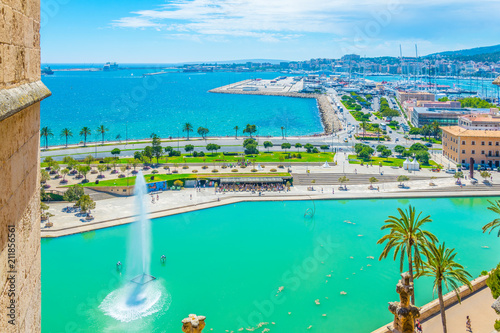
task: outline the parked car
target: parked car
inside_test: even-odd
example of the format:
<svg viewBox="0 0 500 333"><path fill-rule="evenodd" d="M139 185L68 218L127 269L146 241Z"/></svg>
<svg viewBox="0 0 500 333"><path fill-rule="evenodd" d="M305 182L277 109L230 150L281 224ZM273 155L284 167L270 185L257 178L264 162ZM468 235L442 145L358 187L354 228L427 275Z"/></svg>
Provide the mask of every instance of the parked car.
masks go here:
<svg viewBox="0 0 500 333"><path fill-rule="evenodd" d="M456 169L447 169L445 172L449 174L455 174L456 173Z"/></svg>
<svg viewBox="0 0 500 333"><path fill-rule="evenodd" d="M430 147L432 147L432 143L426 143L425 146Z"/></svg>
<svg viewBox="0 0 500 333"><path fill-rule="evenodd" d="M397 138L396 137L395 142L398 142L399 140L399 138Z"/></svg>

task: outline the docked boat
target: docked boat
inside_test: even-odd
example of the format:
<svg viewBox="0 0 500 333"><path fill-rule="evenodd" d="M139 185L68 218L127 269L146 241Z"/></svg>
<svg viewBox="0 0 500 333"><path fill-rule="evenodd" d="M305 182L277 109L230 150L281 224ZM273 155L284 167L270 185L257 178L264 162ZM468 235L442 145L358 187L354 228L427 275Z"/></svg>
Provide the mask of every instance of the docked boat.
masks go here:
<svg viewBox="0 0 500 333"><path fill-rule="evenodd" d="M48 66L46 67L41 70L41 74L44 75L53 75L54 73L54 71Z"/></svg>

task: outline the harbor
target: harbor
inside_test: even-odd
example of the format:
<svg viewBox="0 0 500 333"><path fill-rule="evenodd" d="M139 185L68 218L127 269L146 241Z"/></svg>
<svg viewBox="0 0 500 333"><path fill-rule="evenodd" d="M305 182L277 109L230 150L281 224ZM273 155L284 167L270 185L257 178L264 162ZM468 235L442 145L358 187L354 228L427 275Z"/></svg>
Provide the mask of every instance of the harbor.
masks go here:
<svg viewBox="0 0 500 333"><path fill-rule="evenodd" d="M330 97L321 93L321 88L311 93L304 91L304 79L301 77L277 77L279 78L266 80L260 79L248 79L210 90L209 93L236 94L273 96L301 98L312 98L316 99L321 120L325 134L330 134L342 130L342 125L338 117L334 108L334 103Z"/></svg>

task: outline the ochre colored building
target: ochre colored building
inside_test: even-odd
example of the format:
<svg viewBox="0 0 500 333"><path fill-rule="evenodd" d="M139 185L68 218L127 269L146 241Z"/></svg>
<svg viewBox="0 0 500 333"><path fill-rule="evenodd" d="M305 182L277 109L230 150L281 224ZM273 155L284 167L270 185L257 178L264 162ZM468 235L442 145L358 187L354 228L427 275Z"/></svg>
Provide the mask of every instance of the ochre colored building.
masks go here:
<svg viewBox="0 0 500 333"><path fill-rule="evenodd" d="M458 126L442 127L442 132L443 154L454 162L468 166L470 162L471 156L474 160L476 165L479 164L487 166L500 167L500 131L496 129L500 124L500 117L495 117L491 115L485 115L481 116L467 116L458 121L464 124L464 127ZM492 129L484 129L486 125Z"/></svg>
<svg viewBox="0 0 500 333"><path fill-rule="evenodd" d="M0 332L40 332L41 317L40 306L41 301L40 260L40 229L39 148L40 126L39 119L40 101L51 94L40 80L40 34L40 4L38 0L22 0L18 1L0 0L0 193Z"/></svg>

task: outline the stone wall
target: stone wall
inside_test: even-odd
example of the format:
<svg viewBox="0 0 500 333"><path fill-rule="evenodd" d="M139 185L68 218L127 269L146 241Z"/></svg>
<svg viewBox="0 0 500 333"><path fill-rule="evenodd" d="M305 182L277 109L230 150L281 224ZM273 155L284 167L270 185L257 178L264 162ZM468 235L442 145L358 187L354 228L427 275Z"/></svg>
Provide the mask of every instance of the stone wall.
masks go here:
<svg viewBox="0 0 500 333"><path fill-rule="evenodd" d="M40 5L38 0L0 0L0 183L0 332L40 332L41 328L40 239L39 156L39 121L40 101L51 94L40 81L40 62L39 35Z"/></svg>

